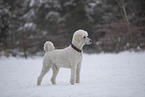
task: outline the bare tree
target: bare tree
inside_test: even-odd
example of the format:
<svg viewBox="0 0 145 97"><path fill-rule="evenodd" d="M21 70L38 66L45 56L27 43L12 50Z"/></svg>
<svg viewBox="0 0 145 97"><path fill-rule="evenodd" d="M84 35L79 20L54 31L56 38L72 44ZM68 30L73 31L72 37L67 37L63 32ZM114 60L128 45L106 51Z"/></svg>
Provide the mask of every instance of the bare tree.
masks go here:
<svg viewBox="0 0 145 97"><path fill-rule="evenodd" d="M133 37L132 32L130 28L130 24L127 14L125 6L124 0L115 0L117 3L121 11L121 14L123 18L127 24L128 31L130 35L130 39L132 45L133 42Z"/></svg>
<svg viewBox="0 0 145 97"><path fill-rule="evenodd" d="M117 4L118 4L120 9L121 9L121 14L124 19L125 20L127 24L131 24L130 23L128 19L128 17L126 11L124 0L116 0Z"/></svg>

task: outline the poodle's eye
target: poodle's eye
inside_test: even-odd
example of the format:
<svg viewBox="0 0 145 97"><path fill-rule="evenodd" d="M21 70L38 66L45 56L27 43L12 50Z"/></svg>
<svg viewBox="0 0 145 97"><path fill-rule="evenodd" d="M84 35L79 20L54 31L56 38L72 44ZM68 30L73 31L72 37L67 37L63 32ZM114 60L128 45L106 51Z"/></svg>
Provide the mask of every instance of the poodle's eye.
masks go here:
<svg viewBox="0 0 145 97"><path fill-rule="evenodd" d="M86 37L87 36L82 37L85 39Z"/></svg>

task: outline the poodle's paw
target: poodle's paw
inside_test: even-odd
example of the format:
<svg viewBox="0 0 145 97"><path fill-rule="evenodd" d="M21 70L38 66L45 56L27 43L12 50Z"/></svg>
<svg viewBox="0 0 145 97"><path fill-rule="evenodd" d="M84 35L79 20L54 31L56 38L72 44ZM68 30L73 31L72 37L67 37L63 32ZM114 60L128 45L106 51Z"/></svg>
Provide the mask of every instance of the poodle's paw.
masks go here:
<svg viewBox="0 0 145 97"><path fill-rule="evenodd" d="M72 80L70 81L71 85L74 85L74 80Z"/></svg>
<svg viewBox="0 0 145 97"><path fill-rule="evenodd" d="M56 80L55 82L52 78L51 80L52 84L56 84Z"/></svg>
<svg viewBox="0 0 145 97"><path fill-rule="evenodd" d="M76 80L76 83L80 83L80 80Z"/></svg>
<svg viewBox="0 0 145 97"><path fill-rule="evenodd" d="M38 86L42 85L41 84L38 80L37 85Z"/></svg>
<svg viewBox="0 0 145 97"><path fill-rule="evenodd" d="M76 83L80 83L80 77L78 75L76 78Z"/></svg>

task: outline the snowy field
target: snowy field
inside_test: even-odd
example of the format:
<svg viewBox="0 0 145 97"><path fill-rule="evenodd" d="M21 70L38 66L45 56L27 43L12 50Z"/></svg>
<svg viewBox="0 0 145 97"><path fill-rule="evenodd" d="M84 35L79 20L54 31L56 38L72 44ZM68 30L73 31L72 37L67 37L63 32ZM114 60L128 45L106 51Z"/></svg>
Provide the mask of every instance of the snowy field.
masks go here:
<svg viewBox="0 0 145 97"><path fill-rule="evenodd" d="M69 81L70 77L70 70L61 68L57 78L57 83L56 85L52 85L50 81L50 79L52 75L52 71L49 72L44 78L41 86L36 86L37 78L40 73L42 65L42 57L28 58L29 59L20 58L16 58L12 57L8 58L0 58L0 97L145 97L145 52L136 53L134 52L121 52L123 53L115 54L94 54L90 55L84 54L83 56L83 60L81 74L81 83L73 85L70 85Z"/></svg>

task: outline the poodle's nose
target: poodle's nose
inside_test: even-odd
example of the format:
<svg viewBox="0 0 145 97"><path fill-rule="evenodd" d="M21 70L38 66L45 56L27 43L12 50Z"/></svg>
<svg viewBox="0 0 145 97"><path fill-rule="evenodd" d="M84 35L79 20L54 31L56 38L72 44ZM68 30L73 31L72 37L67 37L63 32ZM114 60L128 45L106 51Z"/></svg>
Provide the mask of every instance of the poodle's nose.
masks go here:
<svg viewBox="0 0 145 97"><path fill-rule="evenodd" d="M92 40L90 38L90 43L92 43Z"/></svg>

